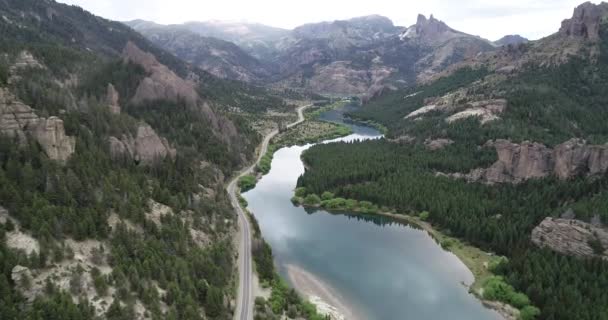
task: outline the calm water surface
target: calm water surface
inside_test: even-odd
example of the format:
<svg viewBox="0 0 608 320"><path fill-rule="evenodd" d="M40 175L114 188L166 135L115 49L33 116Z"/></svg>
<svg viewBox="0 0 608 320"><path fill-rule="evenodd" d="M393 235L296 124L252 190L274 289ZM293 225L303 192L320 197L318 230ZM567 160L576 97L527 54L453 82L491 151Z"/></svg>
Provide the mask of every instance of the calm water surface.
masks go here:
<svg viewBox="0 0 608 320"><path fill-rule="evenodd" d="M453 254L445 251L425 232L382 217L331 214L322 210L313 211L292 205L290 201L298 177L305 171L299 155L311 145L279 149L275 154L271 171L259 181L256 188L244 194L249 204L250 211L256 216L266 241L271 245L279 272L287 279L286 266L293 265L310 273L332 287L351 305L355 307L359 319L380 320L397 320L401 319L424 320L456 319L469 320L501 319L496 313L485 308L471 295L463 284L473 282L473 275ZM369 139L380 138L380 133L374 129L349 123L355 134L338 140ZM342 109L324 114L323 120L342 122Z"/></svg>

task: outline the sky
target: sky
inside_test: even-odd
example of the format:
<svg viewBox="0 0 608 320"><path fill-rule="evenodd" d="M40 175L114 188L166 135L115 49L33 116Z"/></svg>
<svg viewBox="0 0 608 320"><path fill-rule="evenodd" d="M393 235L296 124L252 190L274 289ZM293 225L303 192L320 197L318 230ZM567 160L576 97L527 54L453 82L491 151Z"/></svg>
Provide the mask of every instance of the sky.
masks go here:
<svg viewBox="0 0 608 320"><path fill-rule="evenodd" d="M225 20L234 21L257 22L272 26L290 29L306 23L337 20L373 14L379 14L390 18L396 25L407 26L414 24L419 13L426 15L434 14L435 18L442 20L454 29L493 40L508 34L519 34L530 39L537 39L555 32L559 29L562 20L571 17L573 9L584 0L458 0L423 0L301 0L297 1L283 0L101 0L57 0L61 2L77 5L95 14L109 19L123 21L138 19L148 20L163 24L172 24L190 21Z"/></svg>

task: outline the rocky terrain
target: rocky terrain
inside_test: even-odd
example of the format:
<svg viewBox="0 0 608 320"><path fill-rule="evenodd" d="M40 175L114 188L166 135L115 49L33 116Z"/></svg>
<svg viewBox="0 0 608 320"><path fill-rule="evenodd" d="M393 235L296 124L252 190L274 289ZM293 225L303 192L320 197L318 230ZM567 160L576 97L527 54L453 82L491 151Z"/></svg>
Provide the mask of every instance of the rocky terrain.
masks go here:
<svg viewBox="0 0 608 320"><path fill-rule="evenodd" d="M7 90L0 88L0 133L17 138L21 143L25 143L28 136L30 136L38 142L45 152L47 156L51 159L63 162L67 161L74 152L76 143L75 138L66 135L62 119L53 116L48 118L39 117L31 107L26 105Z"/></svg>
<svg viewBox="0 0 608 320"><path fill-rule="evenodd" d="M133 21L127 23L161 46L219 76L247 81L255 81L282 87L299 88L330 95L347 95L372 96L386 88L399 87L429 78L452 64L475 56L482 52L494 50L494 45L489 41L454 30L432 16L428 19L420 14L416 24L408 28L393 25L392 21L385 17L373 15L345 20L307 24L290 31L283 30L271 32L266 29L243 25L212 23L188 23L181 25L163 26L149 22ZM182 39L193 39L192 32L207 37L215 37L238 44L248 55L213 38L198 39L186 42ZM193 52L202 48L206 58L194 57ZM243 39L239 39L238 34L242 34Z"/></svg>
<svg viewBox="0 0 608 320"><path fill-rule="evenodd" d="M176 154L176 150L169 145L168 141L164 138L159 137L157 133L148 124L140 124L137 129L136 136L125 135L120 138L112 137L109 138L110 150L111 155L115 158L128 157L138 162L146 164L151 164L155 161L161 160L167 157L175 158Z"/></svg>
<svg viewBox="0 0 608 320"><path fill-rule="evenodd" d="M511 45L512 46L522 44L529 42L529 40L519 35L507 35L498 40L494 41L494 44L498 46L507 46Z"/></svg>
<svg viewBox="0 0 608 320"><path fill-rule="evenodd" d="M541 222L538 226L533 229L531 237L533 243L541 247L547 247L553 250L564 254L576 256L581 258L598 256L608 260L608 229L599 225L595 225L574 219L554 218L548 217Z"/></svg>
<svg viewBox="0 0 608 320"><path fill-rule="evenodd" d="M267 66L262 63L257 59L233 43L215 38L211 37L205 37L185 27L166 27L155 24L142 25L131 21L130 25L136 28L144 35L157 45L166 48L175 54L187 61L216 76L223 78L248 82L258 82L269 77L272 74L267 70Z"/></svg>
<svg viewBox="0 0 608 320"><path fill-rule="evenodd" d="M484 147L494 147L498 157L498 161L488 168L482 169L476 169L467 174L450 174L454 177L464 178L472 182L482 182L490 184L499 183L517 183L532 179L536 179L554 176L564 180L579 176L597 176L602 175L608 171L608 145L589 145L584 140L572 139L556 146L552 149L540 143L526 142L519 144L504 140L489 141Z"/></svg>

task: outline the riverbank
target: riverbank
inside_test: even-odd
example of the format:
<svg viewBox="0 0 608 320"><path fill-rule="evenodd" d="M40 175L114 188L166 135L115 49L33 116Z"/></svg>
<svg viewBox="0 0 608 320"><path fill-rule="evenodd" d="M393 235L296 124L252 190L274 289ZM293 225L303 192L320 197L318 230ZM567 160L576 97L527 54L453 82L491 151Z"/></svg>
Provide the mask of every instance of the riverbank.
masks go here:
<svg viewBox="0 0 608 320"><path fill-rule="evenodd" d="M324 200L326 205L306 203L306 198L298 196L298 189L296 189L296 195L291 201L296 205L300 205L307 208L322 209L335 214L356 215L375 215L390 218L396 221L419 228L425 231L444 249L452 253L470 270L474 277L474 282L470 284L463 283L468 289L485 307L496 311L506 320L517 320L519 317L519 310L505 303L498 301L488 300L483 298L483 284L494 275L489 269L490 264L502 258L490 253L486 252L459 239L448 235L432 226L429 222L425 221L428 214L422 213L418 216L396 213L386 208L380 208L370 202L362 201L358 201L350 199L342 201L338 198L332 200L338 199L345 207L332 209L327 206L330 200ZM363 207L358 206L363 203Z"/></svg>
<svg viewBox="0 0 608 320"><path fill-rule="evenodd" d="M349 305L347 301L342 297L330 286L312 274L294 265L287 265L286 268L289 280L294 287L300 294L305 295L308 300L316 306L318 313L329 316L333 320L360 320L354 311L354 307Z"/></svg>

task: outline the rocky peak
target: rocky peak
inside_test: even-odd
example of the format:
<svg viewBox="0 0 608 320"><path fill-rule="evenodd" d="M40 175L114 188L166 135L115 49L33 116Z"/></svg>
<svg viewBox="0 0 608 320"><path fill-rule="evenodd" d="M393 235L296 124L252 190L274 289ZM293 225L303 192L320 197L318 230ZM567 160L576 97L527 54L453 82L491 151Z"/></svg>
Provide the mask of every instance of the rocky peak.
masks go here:
<svg viewBox="0 0 608 320"><path fill-rule="evenodd" d="M526 38L519 35L507 35L494 42L495 45L500 46L518 45L520 44L529 42L530 41Z"/></svg>
<svg viewBox="0 0 608 320"><path fill-rule="evenodd" d="M608 3L603 2L597 5L590 2L585 2L574 9L574 12L572 18L563 21L559 33L566 36L571 37L587 39L593 41L599 40L599 31L602 18L608 15Z"/></svg>
<svg viewBox="0 0 608 320"><path fill-rule="evenodd" d="M429 20L423 14L418 14L417 22L415 26L416 34L421 37L436 37L444 33L450 31L454 31L442 21L435 19L431 13Z"/></svg>

